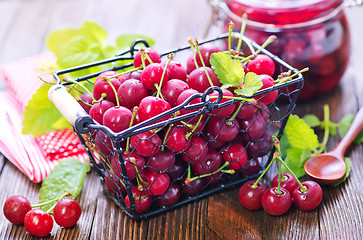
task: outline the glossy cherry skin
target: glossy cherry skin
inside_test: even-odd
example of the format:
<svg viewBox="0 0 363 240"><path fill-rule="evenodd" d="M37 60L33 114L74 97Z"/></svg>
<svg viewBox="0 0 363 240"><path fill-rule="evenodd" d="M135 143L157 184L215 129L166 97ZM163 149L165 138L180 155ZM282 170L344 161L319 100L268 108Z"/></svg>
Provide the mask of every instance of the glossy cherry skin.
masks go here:
<svg viewBox="0 0 363 240"><path fill-rule="evenodd" d="M149 158L147 163L149 167L154 169L160 172L165 172L170 170L173 166L175 162L175 155L172 151L168 149L164 149L164 151L160 151L154 155Z"/></svg>
<svg viewBox="0 0 363 240"><path fill-rule="evenodd" d="M202 137L198 136L193 136L190 141L190 145L189 146L181 155L184 161L189 163L195 160L202 159L207 155L208 149L208 145L207 143Z"/></svg>
<svg viewBox="0 0 363 240"><path fill-rule="evenodd" d="M261 157L266 155L270 152L272 145L272 136L270 132L269 131L265 131L264 135L260 138L259 139L248 143L248 144L246 147L249 157Z"/></svg>
<svg viewBox="0 0 363 240"><path fill-rule="evenodd" d="M61 198L56 204L53 213L54 220L55 220L57 224L61 226L66 228L74 226L77 222L81 215L82 210L81 209L80 204L75 200L71 198Z"/></svg>
<svg viewBox="0 0 363 240"><path fill-rule="evenodd" d="M264 193L261 200L264 210L269 214L274 216L278 216L282 215L288 211L291 205L292 200L291 199L291 195L288 190L284 189L286 188L280 187L280 189L281 193L277 193L277 187L274 187L267 189Z"/></svg>
<svg viewBox="0 0 363 240"><path fill-rule="evenodd" d="M145 162L145 158L139 154L135 151L127 153L125 151L122 155L123 160L127 175L130 179L134 179L137 175L138 171L143 168L146 164ZM121 165L118 158L117 154L115 154L113 159L112 157L111 162L111 166L113 170L118 177L122 178L122 172Z"/></svg>
<svg viewBox="0 0 363 240"><path fill-rule="evenodd" d="M291 193L289 194L292 194L295 188L299 186L298 182L295 179L292 175L291 173L284 172L280 183L280 186L283 187ZM273 179L271 182L271 187L277 187L278 185L278 181L279 177L278 173Z"/></svg>
<svg viewBox="0 0 363 240"><path fill-rule="evenodd" d="M180 195L180 188L177 184L173 183L169 186L168 190L163 194L163 195L156 199L156 201L159 205L164 206L171 206L178 202Z"/></svg>
<svg viewBox="0 0 363 240"><path fill-rule="evenodd" d="M104 80L99 80L95 82L93 90L93 95L96 100L99 100L104 92L106 95L105 99L115 104L116 104L116 93L108 82ZM117 91L121 84L119 80L115 78L113 78L109 80L110 82L113 86L116 91Z"/></svg>
<svg viewBox="0 0 363 240"><path fill-rule="evenodd" d="M141 213L146 211L148 209L152 202L152 197L145 191L140 191L136 188L132 188L133 199L134 199L136 210L137 213ZM131 209L131 202L128 194L125 198L125 203L127 208L130 209Z"/></svg>
<svg viewBox="0 0 363 240"><path fill-rule="evenodd" d="M176 79L172 79L163 84L161 91L161 93L165 100L173 107L177 106L177 100L180 94L186 90L190 88L189 87L187 83L181 80Z"/></svg>
<svg viewBox="0 0 363 240"><path fill-rule="evenodd" d="M270 104L275 101L278 96L278 90L273 90L269 92L261 95L256 96L255 99L259 101L260 102L267 104L267 105ZM258 90L261 90L272 87L275 85L274 79L270 76L265 74L261 74L260 76L263 86Z"/></svg>
<svg viewBox="0 0 363 240"><path fill-rule="evenodd" d="M142 179L145 183L143 183L143 186L146 192L152 196L156 196L161 195L166 192L170 184L170 179L169 175L165 172L164 173L160 173L150 168L144 168L140 173L140 175Z"/></svg>
<svg viewBox="0 0 363 240"><path fill-rule="evenodd" d="M243 184L239 190L238 196L239 200L239 201L242 205L244 207L250 210L257 210L262 208L262 204L261 200L264 193L267 189L266 185L262 182L260 180L255 188L251 186L257 181L255 180L249 180Z"/></svg>
<svg viewBox="0 0 363 240"><path fill-rule="evenodd" d="M260 164L257 158L252 158L247 160L245 166L238 172L246 176L250 176L257 173L260 169Z"/></svg>
<svg viewBox="0 0 363 240"><path fill-rule="evenodd" d="M166 138L166 143L165 143L170 149L176 153L183 151L188 148L189 144L190 146L190 141L187 137L186 135L190 132L189 131L186 127L180 126L175 126L171 127L169 132L167 133Z"/></svg>
<svg viewBox="0 0 363 240"><path fill-rule="evenodd" d="M168 172L172 180L179 180L183 177L187 170L187 165L184 161L177 157L174 164Z"/></svg>
<svg viewBox="0 0 363 240"><path fill-rule="evenodd" d="M188 77L188 83L189 87L196 90L201 93L203 93L207 88L211 87L211 85L209 81L206 73L204 67L199 67L191 72ZM221 86L220 80L218 78L216 74L210 67L206 67L207 71L208 74L213 84L213 86Z"/></svg>
<svg viewBox="0 0 363 240"><path fill-rule="evenodd" d="M166 69L164 73L164 67L162 64L158 63L153 63L149 65L142 71L141 77L141 81L146 88L155 91L156 89L155 84L158 85L164 85L169 79L169 73Z"/></svg>
<svg viewBox="0 0 363 240"><path fill-rule="evenodd" d="M110 108L104 113L103 118L103 125L107 126L109 128L114 132L117 133L129 128L131 119L132 117L132 113L128 108L121 106L115 106Z"/></svg>
<svg viewBox="0 0 363 240"><path fill-rule="evenodd" d="M136 71L134 71L130 73L123 74L119 79L119 80L121 84L125 82L127 80L132 79L141 80L141 75L142 71L140 70Z"/></svg>
<svg viewBox="0 0 363 240"><path fill-rule="evenodd" d="M12 223L18 225L20 225L24 223L24 219L26 214L32 209L31 205L29 201L26 197L18 195L13 195L8 198L5 202L3 207L3 211L6 218Z"/></svg>
<svg viewBox="0 0 363 240"><path fill-rule="evenodd" d="M243 131L244 139L245 137L246 142L256 140L262 137L265 131L266 125L266 123L264 119L260 113L256 113L253 117L246 119L241 119L239 120L240 126Z"/></svg>
<svg viewBox="0 0 363 240"><path fill-rule="evenodd" d="M170 61L167 68L169 72L169 79L177 79L186 82L187 78L187 71L184 67L180 62L175 61L171 60L173 61ZM166 62L162 62L162 65L165 66L166 64Z"/></svg>
<svg viewBox="0 0 363 240"><path fill-rule="evenodd" d="M149 96L142 99L139 105L139 111L138 113L141 121L144 121L149 119L168 110L172 109L171 108L170 104L164 100L158 97L150 96ZM165 120L166 120L171 116L167 116L157 121L158 122Z"/></svg>
<svg viewBox="0 0 363 240"><path fill-rule="evenodd" d="M247 65L249 71L252 72L256 73L257 75L266 74L272 77L275 71L275 65L273 60L268 56L264 54L258 54L255 59L249 61Z"/></svg>
<svg viewBox="0 0 363 240"><path fill-rule="evenodd" d="M222 158L220 154L216 150L211 148L212 149L209 149L205 157L194 161L190 164L192 164L192 168L196 174L201 175L207 174L211 174L211 175L204 177L206 181L206 182L215 183L219 182L220 178L221 172L215 172L218 170L222 163ZM215 173L213 174L210 173Z"/></svg>
<svg viewBox="0 0 363 240"><path fill-rule="evenodd" d="M125 187L123 183L121 182L122 180L111 171L110 172L109 170L104 179L104 182L107 189L112 195L117 196L122 196L126 195L127 192Z"/></svg>
<svg viewBox="0 0 363 240"><path fill-rule="evenodd" d="M191 196L195 195L201 192L203 189L206 183L206 182L205 178L198 178L190 182L186 182L186 176L184 176L182 180L179 183L179 184L181 191L184 195ZM196 175L194 174L193 173L191 177L193 177Z"/></svg>
<svg viewBox="0 0 363 240"><path fill-rule="evenodd" d="M81 100L86 103L90 105L92 105L93 100L92 96L88 93L86 93L82 94L79 98ZM82 103L82 102L78 100L78 97L77 100L84 110L88 113L89 113L91 106L86 105Z"/></svg>
<svg viewBox="0 0 363 240"><path fill-rule="evenodd" d="M31 234L37 237L44 237L48 235L49 235L52 230L54 222L52 216L44 211L39 209L32 209L25 215L24 224L26 231Z"/></svg>
<svg viewBox="0 0 363 240"><path fill-rule="evenodd" d="M161 62L161 58L158 52L155 50L151 48L144 48L144 53L148 55L154 64L155 63L159 63ZM135 54L134 59L134 67L137 68L141 66L142 64L141 55L141 51L139 51ZM145 57L145 64L147 67L150 63L151 64L149 60Z"/></svg>
<svg viewBox="0 0 363 240"><path fill-rule="evenodd" d="M221 117L226 117L232 115L237 105L233 104L232 105L222 108L215 110L210 112L210 114L216 114ZM222 90L222 94L223 93L221 101L220 100L219 104L230 101L231 99L226 98L229 97L234 97L233 93L226 89ZM217 99L212 97L218 97L219 93L216 91L208 95L213 98L211 100L212 102L216 100Z"/></svg>
<svg viewBox="0 0 363 240"><path fill-rule="evenodd" d="M307 188L307 190L305 191L301 191L300 186L296 187L293 191L292 195L293 201L298 208L303 211L309 211L313 210L318 207L322 200L323 196L322 190L319 184L313 181L306 181L301 184Z"/></svg>
<svg viewBox="0 0 363 240"><path fill-rule="evenodd" d="M179 105L183 104L186 100L194 95L199 93L197 90L193 89L187 89L180 94L177 99L177 105ZM195 109L189 110L181 109L180 112L182 115L191 113L196 111L199 109ZM201 103L201 98L195 98L191 101L190 101L188 105L191 105Z"/></svg>
<svg viewBox="0 0 363 240"><path fill-rule="evenodd" d="M238 114L237 113L237 118L242 119L246 119L250 118L254 116L258 109L258 107L257 105L246 102L244 103L239 103L243 105L240 110Z"/></svg>
<svg viewBox="0 0 363 240"><path fill-rule="evenodd" d="M233 140L237 135L239 131L239 124L237 120L238 119L235 119L231 122L225 120L225 119L218 117L213 117L209 119L208 124L208 130L210 131L211 135L215 137L215 139L221 140L225 142L229 142Z"/></svg>
<svg viewBox="0 0 363 240"><path fill-rule="evenodd" d="M136 149L137 152L141 155L145 157L149 157L155 154L159 151L161 145L161 141L160 137L156 134L150 131L145 132L141 133L134 135L130 138L130 144L132 148Z"/></svg>
<svg viewBox="0 0 363 240"><path fill-rule="evenodd" d="M89 115L97 122L102 125L103 123L103 116L106 111L110 108L115 106L115 104L107 100L103 100L100 102L96 103L90 108Z"/></svg>
<svg viewBox="0 0 363 240"><path fill-rule="evenodd" d="M230 163L229 168L231 169L238 170L242 168L246 164L247 158L247 152L244 146L240 144L236 143L233 143L223 150L222 157L223 155L223 160Z"/></svg>
<svg viewBox="0 0 363 240"><path fill-rule="evenodd" d="M148 96L148 92L147 88L143 85L141 81L136 79L129 79L122 83L118 89L117 88L117 92L119 100L120 105L121 105L127 108L131 109L135 106L138 106L142 99Z"/></svg>

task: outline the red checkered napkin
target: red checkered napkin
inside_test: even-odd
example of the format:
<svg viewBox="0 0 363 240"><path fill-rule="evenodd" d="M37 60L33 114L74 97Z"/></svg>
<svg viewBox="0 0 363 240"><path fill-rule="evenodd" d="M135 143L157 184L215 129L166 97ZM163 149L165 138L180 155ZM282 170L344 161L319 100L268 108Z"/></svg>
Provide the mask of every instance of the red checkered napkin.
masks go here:
<svg viewBox="0 0 363 240"><path fill-rule="evenodd" d="M73 156L85 163L88 159L87 155L78 138L71 129L58 130L39 136L35 138L31 135L24 135L21 133L22 125L22 115L25 106L31 97L42 84L39 77L48 80L52 80L51 74L44 74L39 70L44 62L55 62L55 58L51 53L42 55L31 57L7 64L0 68L0 72L4 81L7 85L8 89L0 91L0 122L1 126L0 135L0 152L32 181L37 182L41 182L49 173L57 163L59 159Z"/></svg>

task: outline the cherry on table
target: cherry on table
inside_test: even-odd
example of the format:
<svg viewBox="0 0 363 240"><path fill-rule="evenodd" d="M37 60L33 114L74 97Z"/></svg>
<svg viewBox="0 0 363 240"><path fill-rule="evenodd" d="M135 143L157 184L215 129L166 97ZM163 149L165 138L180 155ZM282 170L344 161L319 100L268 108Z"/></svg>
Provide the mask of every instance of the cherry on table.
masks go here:
<svg viewBox="0 0 363 240"><path fill-rule="evenodd" d="M77 222L81 215L82 210L81 209L80 204L75 200L71 198L66 197L59 200L56 204L54 208L53 215L54 219L58 225L59 225L66 228L74 226Z"/></svg>
<svg viewBox="0 0 363 240"><path fill-rule="evenodd" d="M264 193L267 189L266 185L263 182L259 181L256 187L251 187L255 184L256 180L249 180L243 184L239 190L238 197L241 204L241 205L250 210L257 210L262 208L262 197Z"/></svg>
<svg viewBox="0 0 363 240"><path fill-rule="evenodd" d="M264 210L269 214L274 216L278 216L282 215L288 211L291 205L292 200L291 199L291 195L288 190L282 187L280 187L280 194L277 190L279 189L277 187L273 187L268 189L264 192L264 193L261 200Z"/></svg>
<svg viewBox="0 0 363 240"><path fill-rule="evenodd" d="M310 211L318 207L322 200L323 195L322 190L319 184L313 181L306 181L301 184L306 188L306 190L302 191L299 185L298 187L297 187L293 190L292 195L293 201L298 208L303 211Z"/></svg>
<svg viewBox="0 0 363 240"><path fill-rule="evenodd" d="M295 178L293 177L291 173L285 172L282 173L282 178L280 184L280 186L284 188L290 192L290 194L292 194L296 187L300 186L299 185ZM277 187L278 185L279 174L277 174L273 179L271 182L271 187Z"/></svg>
<svg viewBox="0 0 363 240"><path fill-rule="evenodd" d="M19 195L14 195L7 198L7 199L4 204L3 209L4 214L7 219L12 223L18 225L20 225L24 223L24 219L26 214L32 209L31 205L29 201L26 197Z"/></svg>
<svg viewBox="0 0 363 240"><path fill-rule="evenodd" d="M37 237L44 237L48 235L49 235L52 230L54 222L52 216L44 211L40 209L31 209L25 216L24 221L24 225L27 232Z"/></svg>

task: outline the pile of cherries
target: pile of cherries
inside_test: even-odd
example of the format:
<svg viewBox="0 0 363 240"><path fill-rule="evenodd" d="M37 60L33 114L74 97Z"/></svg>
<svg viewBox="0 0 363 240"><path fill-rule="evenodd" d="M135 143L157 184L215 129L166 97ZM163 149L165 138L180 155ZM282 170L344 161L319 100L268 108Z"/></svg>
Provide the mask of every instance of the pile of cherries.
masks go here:
<svg viewBox="0 0 363 240"><path fill-rule="evenodd" d="M152 203L162 206L173 206L182 196L195 196L208 186L222 182L222 175L238 173L244 176L259 172L259 158L270 152L272 141L271 133L266 130L266 125L270 120L268 106L280 95L277 89L246 101L234 102L229 100L244 97L235 95L232 89L224 89L220 103L230 101L230 105L201 115L196 113L199 109L182 109L153 123L159 122L187 114L191 114L190 118L172 123L156 129L139 133L118 142L121 146L122 154L115 151L117 139L111 139L111 136L100 130L92 130L87 138L96 160L96 165L103 173L103 179L107 190L123 204L139 213L146 211ZM206 43L196 47L196 53L190 55L185 67L170 56L164 61L153 48L141 48L134 56L134 68L122 73L107 71L100 74L95 81L92 92L85 92L78 100L81 105L96 122L107 127L116 134L182 104L191 97L204 92L211 86L223 86L209 63L211 54L222 51L215 43ZM245 72L252 71L261 77L263 85L261 89L272 87L276 83L272 77L275 71L274 61L266 55L258 54L254 59L243 65ZM219 93L215 91L208 95L213 102L218 98ZM189 105L201 103L201 97L192 100ZM131 189L132 199L125 189Z"/></svg>
<svg viewBox="0 0 363 240"><path fill-rule="evenodd" d="M81 214L81 208L78 202L72 198L64 197L63 196L52 201L35 205L31 205L29 200L25 197L20 195L13 195L6 200L3 207L3 211L6 218L12 223L16 225L20 225L24 224L26 231L31 234L38 237L44 237L50 234L53 228L54 220L59 226L67 228L75 225L79 219ZM41 210L39 207L56 201L55 205L47 211ZM53 211L53 217L49 212Z"/></svg>
<svg viewBox="0 0 363 240"><path fill-rule="evenodd" d="M240 203L246 208L250 210L258 210L262 208L269 214L274 216L278 216L282 215L288 211L293 202L301 211L309 211L313 210L319 206L323 197L322 189L318 183L309 180L301 183L288 166L284 162L280 155L279 141L275 138L276 151L271 162L257 180L251 180L244 183L239 190L239 194L238 195ZM273 179L271 182L271 187L267 188L266 184L260 181L264 175L275 161L276 161L279 172ZM289 172L281 172L281 164L285 165Z"/></svg>

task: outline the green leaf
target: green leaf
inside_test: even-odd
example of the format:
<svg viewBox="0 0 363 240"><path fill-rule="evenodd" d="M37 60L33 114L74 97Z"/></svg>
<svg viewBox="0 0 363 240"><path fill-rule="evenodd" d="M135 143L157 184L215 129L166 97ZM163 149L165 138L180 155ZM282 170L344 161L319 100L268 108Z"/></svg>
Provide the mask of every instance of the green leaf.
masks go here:
<svg viewBox="0 0 363 240"><path fill-rule="evenodd" d="M305 175L304 164L307 159L310 158L311 154L309 149L289 148L287 151L287 157L285 158L285 162L298 178L301 177ZM282 167L282 171L287 172L289 171L283 166Z"/></svg>
<svg viewBox="0 0 363 240"><path fill-rule="evenodd" d="M243 88L236 88L234 92L239 95L242 95L247 97L251 96L259 90L263 85L260 76L252 72L248 72L246 75L243 86Z"/></svg>
<svg viewBox="0 0 363 240"><path fill-rule="evenodd" d="M215 72L220 80L221 84L234 84L234 86L239 86L241 82L242 84L243 82L245 73L243 68L240 62L239 61L235 61L230 58L228 54L221 52L217 52L219 53L215 53L211 54L210 61L212 68Z"/></svg>
<svg viewBox="0 0 363 240"><path fill-rule="evenodd" d="M280 146L281 156L283 159L286 158L286 153L289 148L291 148L291 146L286 135L287 134L283 134L280 139Z"/></svg>
<svg viewBox="0 0 363 240"><path fill-rule="evenodd" d="M108 35L106 31L98 24L94 22L86 21L82 24L82 25L80 29L81 33L85 40L86 41L90 43L99 43L103 44L107 39Z"/></svg>
<svg viewBox="0 0 363 240"><path fill-rule="evenodd" d="M313 114L308 114L304 116L303 119L308 125L312 128L320 126L321 122L317 116Z"/></svg>
<svg viewBox="0 0 363 240"><path fill-rule="evenodd" d="M46 41L47 47L56 55L58 55L60 52L64 44L69 41L73 38L77 36L81 33L79 29L63 29L61 30L56 30L50 33L47 38Z"/></svg>
<svg viewBox="0 0 363 240"><path fill-rule="evenodd" d="M351 125L355 117L356 116L352 114L348 114L344 116L338 124L338 129L340 137L343 138L346 133ZM356 138L355 138L354 142L355 144L359 144L363 143L363 132L360 132Z"/></svg>
<svg viewBox="0 0 363 240"><path fill-rule="evenodd" d="M33 134L33 136L37 136L53 130L52 124L57 123L59 124L58 120L64 117L62 115L55 106L48 98L48 91L52 84L44 83L37 91L32 97L25 108L23 115L23 119L22 123L23 125L22 134ZM62 122L64 123L58 126L60 128L69 128L70 124L67 122Z"/></svg>
<svg viewBox="0 0 363 240"><path fill-rule="evenodd" d="M349 157L346 157L344 158L346 166L346 170L345 174L342 179L341 179L337 182L331 185L335 187L337 186L343 182L349 177L351 168L351 161Z"/></svg>
<svg viewBox="0 0 363 240"><path fill-rule="evenodd" d="M79 194L84 183L85 178L87 173L90 169L89 165L81 162L75 158L68 158L66 159L59 160L58 164L54 168L47 177L43 180L40 190L40 194L39 199L41 203L49 201L61 196L65 193L68 192L72 193L72 198L76 198ZM45 205L40 208L46 211L52 207L55 203L51 203Z"/></svg>
<svg viewBox="0 0 363 240"><path fill-rule="evenodd" d="M125 34L118 36L116 39L116 48L119 50L129 49L133 42L138 39L144 39L150 46L151 48L155 43L155 41L151 38L144 35L136 34Z"/></svg>
<svg viewBox="0 0 363 240"><path fill-rule="evenodd" d="M290 115L285 128L285 134L286 134L289 141L289 142L293 148L308 149L312 150L313 149L317 148L319 144L318 137L315 133L313 129L309 127L309 125L305 123L305 121L297 116L298 115Z"/></svg>

